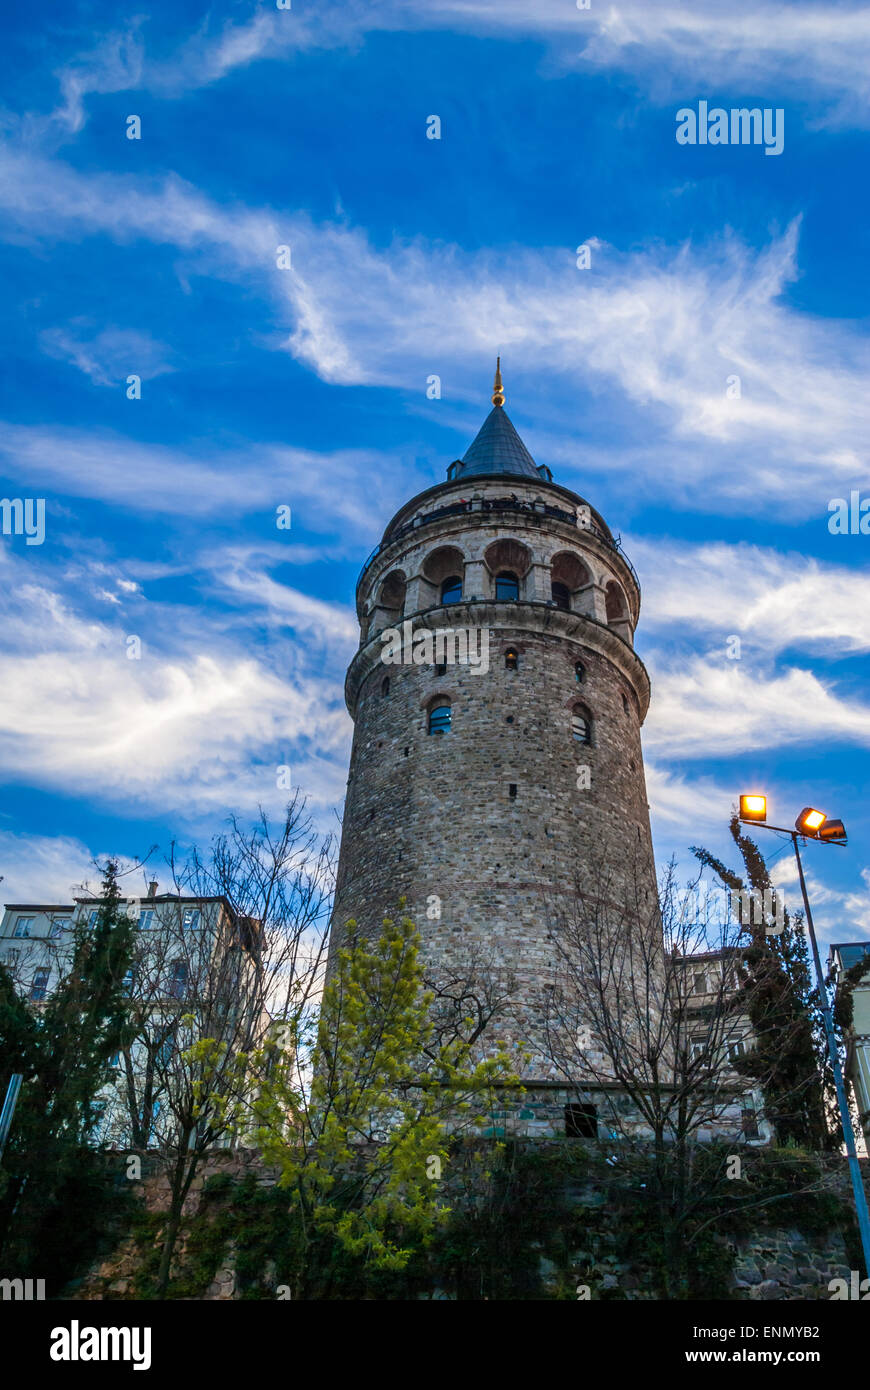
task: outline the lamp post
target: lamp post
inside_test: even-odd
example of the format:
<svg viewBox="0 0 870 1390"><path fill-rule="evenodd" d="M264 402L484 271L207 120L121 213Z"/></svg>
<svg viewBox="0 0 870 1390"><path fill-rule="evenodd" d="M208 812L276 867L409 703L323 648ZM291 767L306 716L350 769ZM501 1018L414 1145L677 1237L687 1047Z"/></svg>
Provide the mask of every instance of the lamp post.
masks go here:
<svg viewBox="0 0 870 1390"><path fill-rule="evenodd" d="M793 846L805 911L806 924L811 945L830 1061L833 1074L838 1106L849 1166L855 1207L864 1258L865 1275L870 1276L870 1215L855 1146L855 1139L835 1037L832 1011L824 978L798 843L798 837L846 846L846 831L842 821L829 819L822 811L806 806L796 820L794 830L766 824L767 806L764 795L741 795L739 820L789 835Z"/></svg>

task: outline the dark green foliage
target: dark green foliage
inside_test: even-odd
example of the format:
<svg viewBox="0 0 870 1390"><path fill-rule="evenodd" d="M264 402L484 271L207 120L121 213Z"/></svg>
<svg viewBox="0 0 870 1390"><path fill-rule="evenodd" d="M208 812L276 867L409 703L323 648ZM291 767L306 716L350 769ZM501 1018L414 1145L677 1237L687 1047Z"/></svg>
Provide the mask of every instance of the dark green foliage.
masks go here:
<svg viewBox="0 0 870 1390"><path fill-rule="evenodd" d="M742 952L741 995L755 1036L755 1048L734 1063L737 1072L762 1084L766 1111L781 1143L792 1143L815 1150L832 1149L837 1141L827 1122L833 1096L818 989L813 985L808 948L801 915L785 913L785 926L781 934L766 933L764 920L745 927L746 944ZM738 817L734 814L728 827L744 863L745 880L703 849L695 847L692 852L731 889L773 890L768 869L756 843L741 832Z"/></svg>
<svg viewBox="0 0 870 1390"><path fill-rule="evenodd" d="M45 1269L49 1253L61 1247L71 1202L81 1199L87 1210L92 1179L99 1184L88 1144L99 1116L97 1094L110 1077L109 1057L127 1042L128 1026L123 980L131 960L134 928L120 904L115 863L106 865L98 919L91 930L82 924L76 935L70 967L46 1002L35 1006L18 999L6 970L0 965L0 1083L4 1088L13 1071L23 1073L22 1087L0 1174L3 1182L0 1216L0 1264L19 1276L54 1277L53 1269Z"/></svg>
<svg viewBox="0 0 870 1390"><path fill-rule="evenodd" d="M446 1297L463 1301L575 1300L579 1283L589 1284L594 1299L621 1301L628 1299L729 1300L737 1239L769 1229L796 1228L809 1238L839 1230L849 1242L854 1226L848 1204L826 1188L824 1161L795 1149L745 1150L741 1181L725 1179L726 1148L699 1145L697 1161L707 1167L704 1199L685 1234L680 1269L674 1269L672 1247L658 1220L651 1155L624 1171L609 1168L590 1147L570 1141L539 1142L467 1140L454 1144L444 1180L451 1203L451 1220L427 1241L417 1243L404 1270L386 1269L346 1250L334 1236L326 1236L317 1251L317 1273L306 1296L310 1299L396 1301ZM237 1299L277 1299L279 1286L291 1285L304 1260L311 1271L311 1251L304 1244L292 1193L245 1176L240 1182L222 1174L207 1181L199 1211L183 1227L183 1255L169 1289L170 1298L201 1298L224 1263L235 1269ZM140 1213L136 1220L141 1257L136 1296L154 1297L161 1215Z"/></svg>

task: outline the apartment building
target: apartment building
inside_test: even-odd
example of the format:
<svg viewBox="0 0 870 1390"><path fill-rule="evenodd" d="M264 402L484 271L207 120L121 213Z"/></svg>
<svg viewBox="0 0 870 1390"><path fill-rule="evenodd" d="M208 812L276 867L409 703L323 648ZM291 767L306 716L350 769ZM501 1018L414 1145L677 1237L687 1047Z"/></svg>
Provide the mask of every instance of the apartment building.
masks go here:
<svg viewBox="0 0 870 1390"><path fill-rule="evenodd" d="M235 912L227 899L158 892L158 884L153 880L145 897L127 899L126 910L138 927L131 966L123 982L130 999L131 1040L111 1061L113 1079L98 1095L101 1117L93 1142L123 1148L157 1146L169 1139L174 1125L171 1098L179 1086L191 1084L183 1054L199 1038L231 1039L235 1046L250 1046L269 1024L259 984L260 924ZM101 904L97 896L82 896L61 904L7 903L0 928L0 957L21 995L37 1008L46 1002L70 966L77 937L95 926Z"/></svg>

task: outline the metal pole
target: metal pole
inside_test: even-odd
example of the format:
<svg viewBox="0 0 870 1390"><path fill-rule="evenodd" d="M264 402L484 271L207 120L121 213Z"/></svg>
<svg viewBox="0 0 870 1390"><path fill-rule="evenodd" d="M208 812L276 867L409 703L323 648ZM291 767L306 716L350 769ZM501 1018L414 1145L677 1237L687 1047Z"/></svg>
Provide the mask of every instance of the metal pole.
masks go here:
<svg viewBox="0 0 870 1390"><path fill-rule="evenodd" d="M818 989L826 1033L828 1051L833 1073L838 1104L850 1171L857 1219L861 1238L866 1276L870 1277L870 1215L855 1146L854 1132L849 1111L844 1081L837 1050L832 1013L823 974L798 844L798 832L791 832L816 972Z"/></svg>
<svg viewBox="0 0 870 1390"><path fill-rule="evenodd" d="M8 1086L0 1118L0 1159L2 1156L11 1126L15 1108L23 1079L23 1074L12 1074Z"/></svg>

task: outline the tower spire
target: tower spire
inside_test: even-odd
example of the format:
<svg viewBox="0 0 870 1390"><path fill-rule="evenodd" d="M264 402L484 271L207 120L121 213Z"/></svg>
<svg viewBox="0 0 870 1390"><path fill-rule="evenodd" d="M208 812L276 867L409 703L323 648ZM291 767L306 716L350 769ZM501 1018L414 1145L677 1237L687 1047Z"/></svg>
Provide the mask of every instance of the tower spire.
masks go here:
<svg viewBox="0 0 870 1390"><path fill-rule="evenodd" d="M494 389L492 397L492 402L494 406L504 406L505 397L502 388L502 380L500 370L500 356L497 356L497 364L494 381Z"/></svg>

